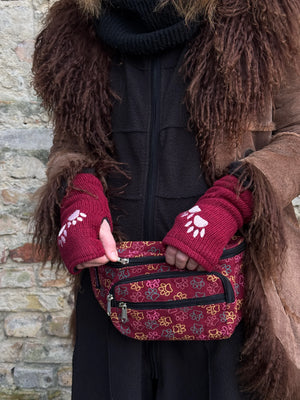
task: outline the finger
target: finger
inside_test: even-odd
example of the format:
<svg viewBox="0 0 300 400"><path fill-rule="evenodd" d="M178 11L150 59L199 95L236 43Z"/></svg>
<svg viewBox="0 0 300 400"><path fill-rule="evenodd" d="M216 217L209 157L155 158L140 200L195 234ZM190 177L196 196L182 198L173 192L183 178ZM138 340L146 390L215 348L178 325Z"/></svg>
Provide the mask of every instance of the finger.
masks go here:
<svg viewBox="0 0 300 400"><path fill-rule="evenodd" d="M101 242L105 252L105 254L108 260L113 261L118 261L119 257L117 252L116 243L111 232L111 230L109 224L107 220L103 220L103 221L100 228L99 234L99 238Z"/></svg>
<svg viewBox="0 0 300 400"><path fill-rule="evenodd" d="M86 268L93 267L106 264L109 260L104 254L104 256L91 260L84 262L78 265L77 264L77 269L82 269Z"/></svg>
<svg viewBox="0 0 300 400"><path fill-rule="evenodd" d="M198 271L206 271L205 268L204 268L200 265L198 265L197 270Z"/></svg>
<svg viewBox="0 0 300 400"><path fill-rule="evenodd" d="M175 266L180 269L184 269L186 266L187 262L189 258L188 255L185 254L178 250L176 254L176 257Z"/></svg>
<svg viewBox="0 0 300 400"><path fill-rule="evenodd" d="M175 265L177 249L171 246L167 246L166 250L165 251L165 256L166 262L170 265Z"/></svg>
<svg viewBox="0 0 300 400"><path fill-rule="evenodd" d="M186 263L186 268L189 270L195 270L198 266L198 262L197 262L194 260L190 258L189 257L187 264Z"/></svg>

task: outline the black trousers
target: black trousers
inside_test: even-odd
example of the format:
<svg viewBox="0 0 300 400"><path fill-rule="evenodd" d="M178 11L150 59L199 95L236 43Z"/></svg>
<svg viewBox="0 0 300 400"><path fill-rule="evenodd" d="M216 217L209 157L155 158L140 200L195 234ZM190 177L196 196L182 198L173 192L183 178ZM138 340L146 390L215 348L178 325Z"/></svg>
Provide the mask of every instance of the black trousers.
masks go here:
<svg viewBox="0 0 300 400"><path fill-rule="evenodd" d="M77 336L73 359L73 377L72 400L180 400L184 399L195 400L243 400L249 398L239 391L236 375L236 370L239 357L239 353L243 338L241 324L230 339L218 341L197 341L193 342L171 341L143 342L131 339L121 334L114 328L109 319L94 297L92 290L88 270L83 274L82 288L78 296L77 305Z"/></svg>

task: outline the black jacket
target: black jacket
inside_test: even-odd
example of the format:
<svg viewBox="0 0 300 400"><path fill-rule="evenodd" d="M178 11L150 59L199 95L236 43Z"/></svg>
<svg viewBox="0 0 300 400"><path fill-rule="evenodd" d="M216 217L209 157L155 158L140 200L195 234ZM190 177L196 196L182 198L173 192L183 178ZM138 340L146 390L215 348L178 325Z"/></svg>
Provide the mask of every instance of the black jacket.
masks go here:
<svg viewBox="0 0 300 400"><path fill-rule="evenodd" d="M196 145L195 135L187 129L188 116L184 102L185 84L179 71L186 49L181 47L153 56L123 56L114 61L111 73L112 87L120 99L114 103L112 119L113 140L116 150L117 159L124 164L124 168L132 178L128 181L120 176L110 176L108 188L113 189L127 184L122 193L112 196L111 207L114 222L129 240L161 240L173 224L175 217L181 212L191 207L205 191L207 187L201 173L199 155Z"/></svg>

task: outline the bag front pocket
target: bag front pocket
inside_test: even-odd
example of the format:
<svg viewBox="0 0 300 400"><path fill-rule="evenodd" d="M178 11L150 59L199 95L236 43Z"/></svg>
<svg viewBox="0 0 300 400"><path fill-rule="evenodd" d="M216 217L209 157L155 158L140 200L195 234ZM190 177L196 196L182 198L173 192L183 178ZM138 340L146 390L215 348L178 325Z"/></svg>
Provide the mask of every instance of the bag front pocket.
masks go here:
<svg viewBox="0 0 300 400"><path fill-rule="evenodd" d="M107 297L107 314L111 315L111 307L118 307L122 309L122 316L121 321L124 323L128 321L127 312L127 308L141 310L167 309L223 303L232 303L235 299L234 291L228 278L217 272L213 273L205 272L170 271L165 273L147 274L132 278L123 279L112 286Z"/></svg>

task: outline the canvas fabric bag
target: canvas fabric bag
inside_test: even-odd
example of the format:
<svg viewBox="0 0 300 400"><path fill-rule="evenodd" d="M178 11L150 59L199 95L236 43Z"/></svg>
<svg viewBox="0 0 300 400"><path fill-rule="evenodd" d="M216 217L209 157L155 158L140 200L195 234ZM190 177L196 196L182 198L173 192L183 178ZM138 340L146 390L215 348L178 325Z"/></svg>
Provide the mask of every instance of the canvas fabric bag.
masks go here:
<svg viewBox="0 0 300 400"><path fill-rule="evenodd" d="M212 340L225 339L230 337L241 320L244 291L243 258L245 247L245 241L239 236L234 236L225 248L219 261L212 272L181 270L167 264L164 255L165 248L161 242L153 241L129 241L119 243L117 247L121 262L111 262L102 266L90 268L92 287L97 300L110 317L113 324L122 334L137 340Z"/></svg>

